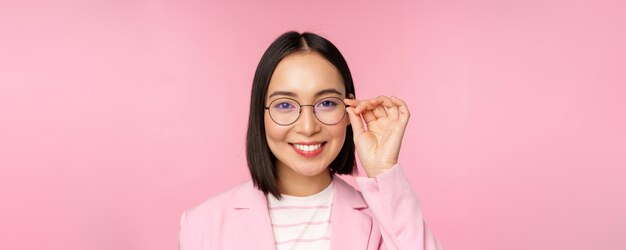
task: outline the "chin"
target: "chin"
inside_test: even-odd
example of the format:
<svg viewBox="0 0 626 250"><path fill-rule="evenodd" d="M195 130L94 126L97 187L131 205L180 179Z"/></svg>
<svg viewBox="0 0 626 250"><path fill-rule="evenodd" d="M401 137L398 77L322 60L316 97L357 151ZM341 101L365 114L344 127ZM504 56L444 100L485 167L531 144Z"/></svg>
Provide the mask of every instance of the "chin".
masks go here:
<svg viewBox="0 0 626 250"><path fill-rule="evenodd" d="M314 166L308 167L304 167L300 166L302 167L297 168L297 173L304 176L308 176L310 177L317 176L326 172L326 167Z"/></svg>
<svg viewBox="0 0 626 250"><path fill-rule="evenodd" d="M305 172L301 171L298 173L304 176L307 176L312 177L317 176L325 172L326 171L311 171Z"/></svg>

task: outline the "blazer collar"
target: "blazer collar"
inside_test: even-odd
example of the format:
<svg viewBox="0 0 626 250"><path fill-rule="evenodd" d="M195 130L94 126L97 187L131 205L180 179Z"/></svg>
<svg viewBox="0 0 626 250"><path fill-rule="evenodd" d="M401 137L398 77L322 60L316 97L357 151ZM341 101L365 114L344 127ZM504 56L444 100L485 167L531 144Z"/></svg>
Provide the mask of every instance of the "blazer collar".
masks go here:
<svg viewBox="0 0 626 250"><path fill-rule="evenodd" d="M333 183L335 190L333 203L337 203L344 204L355 209L359 209L368 208L367 204L359 191L355 190L351 185L336 175L333 178ZM233 208L237 209L241 209L257 207L261 205L267 208L267 201L265 195L253 185L252 180L249 180L237 189L234 199Z"/></svg>
<svg viewBox="0 0 626 250"><path fill-rule="evenodd" d="M232 244L236 246L236 249L275 249L275 241L271 224L271 220L269 214L267 206L267 200L264 193L254 187L252 179L239 186L240 187L234 192L232 212L226 220L232 224L229 233L229 238L233 240Z"/></svg>
<svg viewBox="0 0 626 250"><path fill-rule="evenodd" d="M355 209L360 209L367 208L368 206L360 192L356 190L349 184L338 176L336 174L333 178L333 183L335 190L334 198L333 202L346 205Z"/></svg>
<svg viewBox="0 0 626 250"><path fill-rule="evenodd" d="M367 204L360 193L342 179L335 175L333 178L333 183L335 190L331 215L331 249L366 249L369 237L372 227L372 217L360 211L367 208ZM275 242L268 209L266 196L254 186L251 179L243 184L235 191L232 209L235 214L232 219L233 225L233 239L237 239L235 243L239 249L275 249Z"/></svg>
<svg viewBox="0 0 626 250"><path fill-rule="evenodd" d="M342 179L335 175L333 181L336 190L333 200L333 205L331 213L331 249L367 249L372 229L372 216L360 211L369 207L360 193Z"/></svg>
<svg viewBox="0 0 626 250"><path fill-rule="evenodd" d="M262 191L258 190L253 184L252 180L249 180L243 184L237 189L235 193L234 198L233 208L238 209L257 208L264 205L267 209L267 201L265 196Z"/></svg>

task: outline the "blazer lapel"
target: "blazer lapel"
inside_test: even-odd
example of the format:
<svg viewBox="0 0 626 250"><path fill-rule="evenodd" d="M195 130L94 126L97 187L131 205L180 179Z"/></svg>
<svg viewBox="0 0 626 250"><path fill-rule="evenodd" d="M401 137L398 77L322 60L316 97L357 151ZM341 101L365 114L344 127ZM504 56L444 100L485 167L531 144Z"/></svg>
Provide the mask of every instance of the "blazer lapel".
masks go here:
<svg viewBox="0 0 626 250"><path fill-rule="evenodd" d="M333 205L331 213L331 249L367 249L372 228L372 217L360 211L368 207L360 193L342 179L335 175L333 179L335 190L333 201Z"/></svg>
<svg viewBox="0 0 626 250"><path fill-rule="evenodd" d="M276 249L275 242L265 195L253 186L252 181L248 181L236 192L231 213L228 220L233 223L229 231L229 235L237 249ZM331 214L331 249L367 249L373 225L372 217L360 210L369 208L360 193L338 176L334 176L333 181L335 189Z"/></svg>
<svg viewBox="0 0 626 250"><path fill-rule="evenodd" d="M238 249L275 249L275 242L273 233L265 195L259 190L254 187L252 181L248 181L237 192L234 197L234 202L231 220L233 227L231 228L230 235Z"/></svg>

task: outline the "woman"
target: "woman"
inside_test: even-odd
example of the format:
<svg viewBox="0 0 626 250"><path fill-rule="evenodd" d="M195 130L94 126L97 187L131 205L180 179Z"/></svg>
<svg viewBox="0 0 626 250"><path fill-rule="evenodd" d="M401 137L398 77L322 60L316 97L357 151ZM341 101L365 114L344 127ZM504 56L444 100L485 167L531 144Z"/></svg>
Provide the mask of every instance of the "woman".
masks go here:
<svg viewBox="0 0 626 250"><path fill-rule="evenodd" d="M409 117L409 111L404 102L398 98L382 96L369 100L356 100L352 78L346 62L335 46L323 37L310 33L287 32L272 43L261 58L253 80L247 138L247 160L252 180L218 195L183 213L180 222L179 245L182 250L209 249L440 249L439 245L425 224L416 196L397 161L402 139ZM356 177L360 193L335 174L356 174L355 148L368 177Z"/></svg>

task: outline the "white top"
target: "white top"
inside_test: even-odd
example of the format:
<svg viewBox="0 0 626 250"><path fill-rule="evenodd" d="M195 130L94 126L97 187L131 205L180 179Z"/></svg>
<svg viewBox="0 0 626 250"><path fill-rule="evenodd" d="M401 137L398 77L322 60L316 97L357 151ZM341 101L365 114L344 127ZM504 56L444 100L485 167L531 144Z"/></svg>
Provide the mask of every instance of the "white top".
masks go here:
<svg viewBox="0 0 626 250"><path fill-rule="evenodd" d="M282 194L283 199L279 201L274 195L268 195L268 206L275 240L277 249L330 249L330 219L334 189L332 182L329 186L320 192L314 195L302 197L292 196Z"/></svg>

